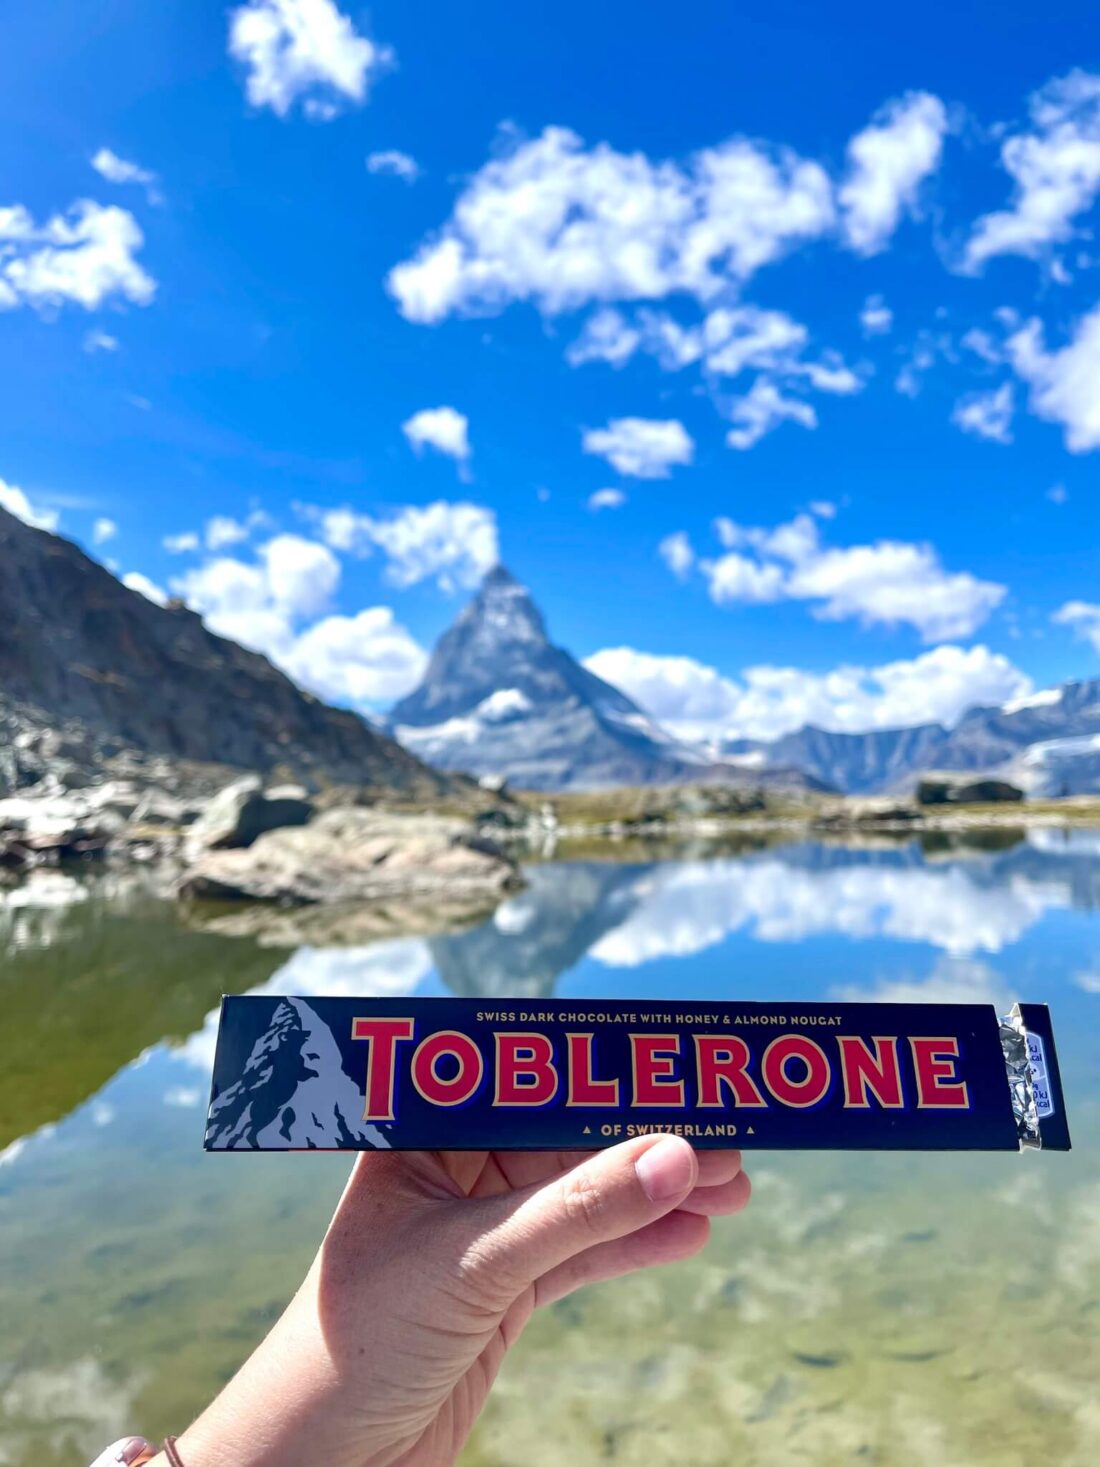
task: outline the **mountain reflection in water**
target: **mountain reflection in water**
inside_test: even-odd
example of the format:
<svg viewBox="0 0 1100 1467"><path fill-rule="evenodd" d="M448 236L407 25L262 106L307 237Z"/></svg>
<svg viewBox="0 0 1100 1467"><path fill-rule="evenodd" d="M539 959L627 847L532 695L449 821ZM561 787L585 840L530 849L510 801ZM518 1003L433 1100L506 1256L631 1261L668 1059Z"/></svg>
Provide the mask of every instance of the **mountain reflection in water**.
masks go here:
<svg viewBox="0 0 1100 1467"><path fill-rule="evenodd" d="M743 1218L720 1227L702 1260L569 1299L531 1326L465 1456L468 1467L610 1460L626 1463L1016 1462L1036 1453L1063 1464L1095 1460L1100 1437L1092 1396L1100 1330L1100 1176L1096 1160L1100 1075L1094 1052L1100 988L1100 835L1044 830L1007 845L1002 838L859 848L804 842L711 859L534 865L526 887L477 928L459 934L280 952L255 940L187 930L170 907L133 882L78 882L56 871L0 892L0 988L6 1003L0 1053L0 1307L10 1348L0 1366L0 1463L82 1464L124 1428L177 1429L245 1355L293 1289L347 1171L346 1157L204 1157L200 1145L219 994L246 991L280 994L455 993L496 997L589 996L1041 1000L1053 1005L1076 1150L1067 1157L754 1156L755 1204Z"/></svg>

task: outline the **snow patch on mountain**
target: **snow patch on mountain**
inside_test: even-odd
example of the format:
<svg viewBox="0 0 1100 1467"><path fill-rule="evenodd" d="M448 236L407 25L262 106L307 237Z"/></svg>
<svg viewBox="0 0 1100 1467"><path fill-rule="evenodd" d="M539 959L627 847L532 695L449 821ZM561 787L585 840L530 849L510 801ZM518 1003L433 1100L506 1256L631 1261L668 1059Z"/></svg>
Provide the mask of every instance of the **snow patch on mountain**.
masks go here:
<svg viewBox="0 0 1100 1467"><path fill-rule="evenodd" d="M1064 694L1064 690L1061 686L1038 691L1009 701L1001 706L1001 711L1009 715L1026 709L1039 707L1054 706L1062 701Z"/></svg>

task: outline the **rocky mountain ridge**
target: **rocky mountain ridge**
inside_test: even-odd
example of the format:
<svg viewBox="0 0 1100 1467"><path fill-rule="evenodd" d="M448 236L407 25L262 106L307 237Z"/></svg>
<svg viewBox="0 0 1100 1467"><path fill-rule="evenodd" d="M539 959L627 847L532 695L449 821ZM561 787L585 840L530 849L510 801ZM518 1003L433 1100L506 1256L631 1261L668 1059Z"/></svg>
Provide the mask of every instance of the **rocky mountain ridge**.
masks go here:
<svg viewBox="0 0 1100 1467"><path fill-rule="evenodd" d="M739 740L722 744L721 752L751 767L765 768L775 763L798 768L840 792L855 794L911 790L921 773L932 770L965 771L1000 776L1020 785L1030 796L1050 798L1100 792L1100 679L1069 682L1002 706L977 706L967 711L952 729L933 723L904 728L853 733L834 732L808 726L770 742Z"/></svg>
<svg viewBox="0 0 1100 1467"><path fill-rule="evenodd" d="M807 786L801 775L770 768L749 773L671 735L627 695L584 668L569 652L551 643L542 617L529 591L502 565L490 571L476 594L437 643L421 685L392 708L388 725L402 744L439 769L467 772L483 779L505 779L517 787L551 791L706 780Z"/></svg>
<svg viewBox="0 0 1100 1467"><path fill-rule="evenodd" d="M78 774L85 765L96 771L121 751L139 751L151 757L264 772L280 771L316 783L351 784L428 796L444 794L453 784L351 711L333 708L300 689L265 658L209 631L197 614L176 601L163 608L127 587L72 542L28 525L0 508L0 792L33 784L47 773L43 740Z"/></svg>

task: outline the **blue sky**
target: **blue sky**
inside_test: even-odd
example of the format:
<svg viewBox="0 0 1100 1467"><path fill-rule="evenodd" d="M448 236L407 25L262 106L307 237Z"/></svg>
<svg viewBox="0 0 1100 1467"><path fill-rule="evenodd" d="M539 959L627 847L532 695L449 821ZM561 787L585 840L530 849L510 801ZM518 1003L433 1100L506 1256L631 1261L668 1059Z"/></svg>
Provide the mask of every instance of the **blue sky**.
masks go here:
<svg viewBox="0 0 1100 1467"><path fill-rule="evenodd" d="M924 5L917 28L873 5L533 5L257 0L248 3L43 0L6 17L0 79L11 123L0 138L0 501L77 539L151 591L184 593L216 627L264 649L307 686L363 708L382 708L417 679L428 647L497 552L534 590L556 637L685 735L773 734L808 720L846 728L952 718L970 701L1001 701L1099 668L1096 453L1100 446L1100 319L1095 232L1100 191L1100 71L1091 6Z"/></svg>

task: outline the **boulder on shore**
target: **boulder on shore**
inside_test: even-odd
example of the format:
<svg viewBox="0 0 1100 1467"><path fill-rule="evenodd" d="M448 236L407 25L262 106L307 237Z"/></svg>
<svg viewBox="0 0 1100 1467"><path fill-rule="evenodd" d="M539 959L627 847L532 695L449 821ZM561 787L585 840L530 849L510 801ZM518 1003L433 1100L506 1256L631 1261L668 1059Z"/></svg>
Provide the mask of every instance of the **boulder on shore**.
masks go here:
<svg viewBox="0 0 1100 1467"><path fill-rule="evenodd" d="M326 811L306 825L284 827L261 834L248 848L205 850L184 873L179 888L181 896L222 901L253 901L286 905L339 904L434 898L448 902L458 898L497 899L521 884L517 866L490 841L477 835L464 820L427 814L399 814L371 808L341 807Z"/></svg>
<svg viewBox="0 0 1100 1467"><path fill-rule="evenodd" d="M1011 802L1018 802L1024 800L1024 792L1017 786L1003 779L962 774L936 774L923 776L917 783L916 800L921 806Z"/></svg>
<svg viewBox="0 0 1100 1467"><path fill-rule="evenodd" d="M222 789L210 802L188 832L187 847L191 856L198 856L203 850L247 848L263 834L280 828L306 825L315 809L303 789L286 787L264 792L259 776L247 776Z"/></svg>

